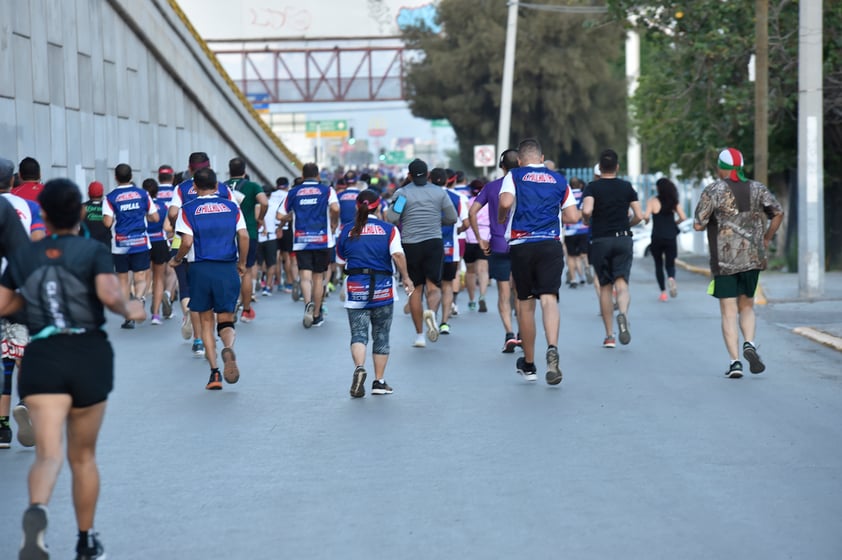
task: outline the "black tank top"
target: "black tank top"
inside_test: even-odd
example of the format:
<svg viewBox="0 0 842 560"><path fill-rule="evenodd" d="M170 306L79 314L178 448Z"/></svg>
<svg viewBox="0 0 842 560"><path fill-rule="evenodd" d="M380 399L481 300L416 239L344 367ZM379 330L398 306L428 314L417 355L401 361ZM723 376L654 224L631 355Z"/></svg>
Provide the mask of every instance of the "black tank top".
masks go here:
<svg viewBox="0 0 842 560"><path fill-rule="evenodd" d="M672 240L676 238L679 231L674 219L674 210L667 210L662 203L660 211L652 216L653 227L652 230L652 239L661 239Z"/></svg>

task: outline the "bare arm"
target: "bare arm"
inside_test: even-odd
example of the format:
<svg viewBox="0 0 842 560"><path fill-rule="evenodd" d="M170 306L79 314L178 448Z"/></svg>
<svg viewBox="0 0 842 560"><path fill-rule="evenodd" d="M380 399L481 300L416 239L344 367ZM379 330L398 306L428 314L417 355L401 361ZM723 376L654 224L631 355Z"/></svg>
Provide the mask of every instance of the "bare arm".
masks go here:
<svg viewBox="0 0 842 560"><path fill-rule="evenodd" d="M156 223L160 221L160 217L157 211L157 210L153 212L148 214L147 215L147 219L149 222Z"/></svg>
<svg viewBox="0 0 842 560"><path fill-rule="evenodd" d="M180 233L181 240L181 244L175 256L170 260L170 265L174 267L180 265L184 258L187 254L192 246L193 242L193 236L189 234L184 233Z"/></svg>
<svg viewBox="0 0 842 560"><path fill-rule="evenodd" d="M401 276L403 286L407 295L411 294L414 290L414 285L409 276L406 264L406 259L404 253L393 253L392 258Z"/></svg>
<svg viewBox="0 0 842 560"><path fill-rule="evenodd" d="M583 198L581 213L582 211L583 220L585 224L589 224L592 217L594 206L594 199L591 195Z"/></svg>
<svg viewBox="0 0 842 560"><path fill-rule="evenodd" d="M4 286L0 286L0 316L6 316L11 315L21 310L24 306L24 300L20 294Z"/></svg>
<svg viewBox="0 0 842 560"><path fill-rule="evenodd" d="M784 213L782 212L770 219L768 228L764 236L764 246L766 249L783 221Z"/></svg>
<svg viewBox="0 0 842 560"><path fill-rule="evenodd" d="M562 222L568 224L573 224L578 223L581 219L581 213L575 204L567 207L562 210Z"/></svg>
<svg viewBox="0 0 842 560"><path fill-rule="evenodd" d="M335 231L339 225L340 207L338 203L332 203L329 208L330 224L331 230Z"/></svg>
<svg viewBox="0 0 842 560"><path fill-rule="evenodd" d="M113 223L113 216L103 215L103 224L106 228L110 229L112 227Z"/></svg>
<svg viewBox="0 0 842 560"><path fill-rule="evenodd" d="M646 207L644 214L643 221L647 223L650 221L652 214L657 212L654 209L655 202L656 198L651 198L647 200Z"/></svg>
<svg viewBox="0 0 842 560"><path fill-rule="evenodd" d="M96 294L99 300L109 309L113 312L122 316L126 319L141 321L145 320L146 316L145 310L141 300L136 300L129 302L125 300L116 274L110 273L96 274L95 281Z"/></svg>
<svg viewBox="0 0 842 560"><path fill-rule="evenodd" d="M640 202L638 201L633 201L630 205L633 212L633 216L630 220L629 227L633 226L639 223L643 220L643 214Z"/></svg>
<svg viewBox="0 0 842 560"><path fill-rule="evenodd" d="M514 195L508 192L504 192L500 194L499 199L498 214L497 219L499 224L505 223L507 220L509 212L512 207L514 203Z"/></svg>
<svg viewBox="0 0 842 560"><path fill-rule="evenodd" d="M687 219L686 215L684 211L680 205L679 204L676 208L676 212L678 213L679 219L679 223L684 221Z"/></svg>
<svg viewBox="0 0 842 560"><path fill-rule="evenodd" d="M237 231L239 254L239 259L237 264L238 274L243 275L246 269L246 264L250 240L249 238L247 229L241 229Z"/></svg>
<svg viewBox="0 0 842 560"><path fill-rule="evenodd" d="M168 212L167 216L171 224L174 226L178 216L179 210L179 208L175 206L171 206L168 208Z"/></svg>
<svg viewBox="0 0 842 560"><path fill-rule="evenodd" d="M268 210L269 204L268 198L265 193L262 192L257 194L256 201L258 205L256 208L256 219L259 225L262 225L266 214Z"/></svg>

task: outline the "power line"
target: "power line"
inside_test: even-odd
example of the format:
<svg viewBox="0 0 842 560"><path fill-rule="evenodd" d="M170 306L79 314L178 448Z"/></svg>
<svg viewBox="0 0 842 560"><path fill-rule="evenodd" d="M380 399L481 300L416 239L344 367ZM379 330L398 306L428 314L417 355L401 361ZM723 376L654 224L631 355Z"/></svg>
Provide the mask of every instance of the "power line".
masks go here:
<svg viewBox="0 0 842 560"><path fill-rule="evenodd" d="M603 6L565 6L527 3L519 2L515 2L518 6L539 11L574 14L592 14L607 13L609 7Z"/></svg>

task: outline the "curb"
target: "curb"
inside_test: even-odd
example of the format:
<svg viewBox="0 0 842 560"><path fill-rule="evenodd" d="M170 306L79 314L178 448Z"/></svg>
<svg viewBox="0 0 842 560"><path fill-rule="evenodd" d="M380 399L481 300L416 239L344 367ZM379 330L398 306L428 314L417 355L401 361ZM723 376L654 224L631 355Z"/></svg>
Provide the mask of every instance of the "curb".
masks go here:
<svg viewBox="0 0 842 560"><path fill-rule="evenodd" d="M815 342L817 342L837 351L842 352L842 338L837 337L811 327L797 327L791 332L798 334Z"/></svg>

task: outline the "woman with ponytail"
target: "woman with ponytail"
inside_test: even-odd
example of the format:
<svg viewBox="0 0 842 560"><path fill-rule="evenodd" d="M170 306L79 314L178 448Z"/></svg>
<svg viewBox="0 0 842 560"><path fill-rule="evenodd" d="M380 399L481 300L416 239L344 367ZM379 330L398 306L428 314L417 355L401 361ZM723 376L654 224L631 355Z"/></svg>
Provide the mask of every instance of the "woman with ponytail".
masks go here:
<svg viewBox="0 0 842 560"><path fill-rule="evenodd" d="M661 291L659 298L662 302L668 301L664 275L664 267L666 269L669 293L672 298L677 297L677 288L675 280L675 262L677 255L677 243L676 239L679 232L677 224L686 219L686 215L679 204L678 192L674 183L668 179L662 178L656 182L657 196L648 200L643 219L648 223L651 217L653 224L650 251L654 260L656 277Z"/></svg>
<svg viewBox="0 0 842 560"><path fill-rule="evenodd" d="M407 295L413 293L414 285L409 278L399 232L395 226L376 218L380 208L380 197L376 191L367 188L357 196L355 220L342 228L336 243L337 256L345 265L346 280L345 284L346 296L344 305L347 309L351 333L351 354L355 366L350 393L353 398L364 397L367 372L364 365L370 327L375 378L370 392L375 395L392 394L392 388L385 382L384 375L389 353L389 336L393 313L393 261L403 281L403 285Z"/></svg>

